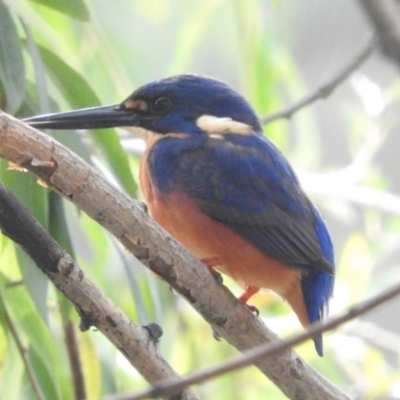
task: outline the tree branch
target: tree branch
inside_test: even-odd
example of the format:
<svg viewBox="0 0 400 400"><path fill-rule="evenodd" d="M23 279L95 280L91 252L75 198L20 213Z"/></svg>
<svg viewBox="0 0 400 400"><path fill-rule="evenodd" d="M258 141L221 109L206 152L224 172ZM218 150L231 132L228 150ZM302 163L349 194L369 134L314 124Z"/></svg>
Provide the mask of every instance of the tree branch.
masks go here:
<svg viewBox="0 0 400 400"><path fill-rule="evenodd" d="M256 317L224 287L219 284L207 268L154 222L145 211L140 203L129 198L117 190L77 156L51 138L4 114L0 114L0 156L33 172L45 183L54 190L67 198L117 237L123 245L154 272L168 282L176 292L180 293L212 326L217 333L240 351L244 351L264 343L279 342L277 336L266 328L262 321ZM319 374L301 359L292 350L286 350L275 357L257 361L255 365L290 398L311 400L348 399L348 397Z"/></svg>
<svg viewBox="0 0 400 400"><path fill-rule="evenodd" d="M64 251L33 217L4 186L0 183L0 228L3 233L21 246L37 265L66 297L74 304L82 319L81 324L81 330L87 330L93 325L100 331L120 350L145 379L152 383L165 379L180 378L160 355L153 340L146 329L135 325L102 293L74 262L72 258ZM162 398L171 400L179 393L181 399L192 400L199 399L188 389L176 391L168 391L163 393Z"/></svg>
<svg viewBox="0 0 400 400"><path fill-rule="evenodd" d="M173 380L158 383L149 389L134 393L129 393L115 397L106 397L101 400L140 400L148 398L155 398L163 394L165 390L178 389L188 385L196 384L252 364L258 360L267 357L271 357L289 348L299 344L314 336L335 328L379 306L400 294L400 283L397 283L369 299L352 307L346 312L334 317L329 318L327 321L321 321L312 325L302 332L294 335L290 338L277 344L272 343L256 347L233 359L224 363L191 374L183 378L180 382Z"/></svg>
<svg viewBox="0 0 400 400"><path fill-rule="evenodd" d="M395 0L359 0L359 4L366 14L375 29L379 39L382 53L391 60L400 68L400 9Z"/></svg>
<svg viewBox="0 0 400 400"><path fill-rule="evenodd" d="M376 40L370 40L362 51L346 66L326 83L313 92L302 99L287 107L274 113L273 113L261 118L262 125L265 125L279 119L287 119L291 118L293 114L315 102L320 99L325 99L345 80L370 56L377 46Z"/></svg>

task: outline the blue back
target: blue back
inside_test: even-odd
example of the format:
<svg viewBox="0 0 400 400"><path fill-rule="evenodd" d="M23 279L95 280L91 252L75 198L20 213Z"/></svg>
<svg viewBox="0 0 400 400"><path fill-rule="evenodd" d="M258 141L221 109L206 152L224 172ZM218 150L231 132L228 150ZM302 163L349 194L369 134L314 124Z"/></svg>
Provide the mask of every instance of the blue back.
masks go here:
<svg viewBox="0 0 400 400"><path fill-rule="evenodd" d="M196 200L201 210L210 217L225 224L256 247L272 257L304 271L302 282L302 290L309 319L311 323L318 321L322 318L333 289L334 279L334 264L332 243L324 221L302 190L292 169L283 156L269 140L260 135L242 136L229 133L223 140L211 138L206 134L198 134L190 140L172 138L158 142L149 155L151 176L157 187L164 192L179 191ZM314 339L318 353L322 355L322 340L320 336Z"/></svg>

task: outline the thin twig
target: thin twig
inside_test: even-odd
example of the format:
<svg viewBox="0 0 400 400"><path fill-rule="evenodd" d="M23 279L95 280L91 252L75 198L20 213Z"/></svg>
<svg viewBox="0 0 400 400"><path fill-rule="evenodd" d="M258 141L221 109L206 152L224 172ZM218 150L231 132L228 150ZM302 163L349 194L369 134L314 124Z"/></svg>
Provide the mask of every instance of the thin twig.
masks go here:
<svg viewBox="0 0 400 400"><path fill-rule="evenodd" d="M396 356L400 356L400 335L391 331L384 329L376 324L368 321L354 321L350 324L340 329L340 332L350 336L355 336L362 339L367 342L376 347L378 347L384 350L392 353Z"/></svg>
<svg viewBox="0 0 400 400"><path fill-rule="evenodd" d="M351 203L366 208L373 208L390 215L400 216L400 196L378 189L361 185L351 185L346 182L347 178L345 175L346 168L336 173L316 174L304 172L299 172L298 174L303 187L307 192L322 196L330 200L334 199Z"/></svg>
<svg viewBox="0 0 400 400"><path fill-rule="evenodd" d="M71 319L66 319L65 322L63 317L63 322L64 338L66 345L72 379L75 400L81 400L87 398L82 364L79 349L75 327Z"/></svg>
<svg viewBox="0 0 400 400"><path fill-rule="evenodd" d="M337 316L332 317L325 321L313 324L304 331L291 337L287 340L256 347L231 360L201 371L190 374L183 378L179 382L175 380L170 380L158 383L151 388L139 392L122 395L105 397L101 400L140 400L150 398L155 398L161 395L166 391L181 389L186 386L197 384L216 377L252 364L266 357L270 357L299 344L318 334L331 330L377 307L400 294L400 283L398 283L367 300L352 307L346 312Z"/></svg>
<svg viewBox="0 0 400 400"><path fill-rule="evenodd" d="M320 99L325 99L352 73L368 58L377 47L377 40L371 39L362 51L345 67L337 74L326 83L320 87L314 92L295 103L281 110L261 118L262 125L265 125L273 121L280 119L289 119L294 113Z"/></svg>
<svg viewBox="0 0 400 400"><path fill-rule="evenodd" d="M24 364L27 375L32 387L35 397L39 400L45 400L45 397L38 382L25 348L19 335L16 327L8 311L2 295L0 292L0 303L2 304L5 320L8 326L12 336L16 344L20 355Z"/></svg>

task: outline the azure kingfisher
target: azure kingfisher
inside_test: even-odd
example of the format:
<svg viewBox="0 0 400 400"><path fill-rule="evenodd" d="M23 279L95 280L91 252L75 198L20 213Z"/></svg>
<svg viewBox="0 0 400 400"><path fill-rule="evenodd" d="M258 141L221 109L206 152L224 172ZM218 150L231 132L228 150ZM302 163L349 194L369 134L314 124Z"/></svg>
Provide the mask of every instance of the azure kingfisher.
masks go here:
<svg viewBox="0 0 400 400"><path fill-rule="evenodd" d="M304 327L322 319L332 295L334 280L334 257L331 239L323 219L302 189L295 173L285 157L263 133L260 122L251 106L239 93L220 81L199 75L185 74L162 79L142 86L120 104L27 118L25 122L36 128L67 129L88 129L122 127L143 138L148 144L140 165L140 186L151 214L158 223L208 266L230 276L246 290L239 298L244 304L261 289L271 289L288 302ZM322 336L313 337L317 353L323 355Z"/></svg>

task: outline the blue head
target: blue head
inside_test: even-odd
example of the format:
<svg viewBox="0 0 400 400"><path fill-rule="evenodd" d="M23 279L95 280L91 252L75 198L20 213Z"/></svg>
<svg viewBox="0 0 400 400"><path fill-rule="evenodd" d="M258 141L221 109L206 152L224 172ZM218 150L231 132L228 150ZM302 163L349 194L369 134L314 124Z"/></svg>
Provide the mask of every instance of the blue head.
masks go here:
<svg viewBox="0 0 400 400"><path fill-rule="evenodd" d="M25 121L34 126L41 128L68 129L82 129L116 127L137 127L161 134L176 132L192 134L200 131L198 120L203 115L217 117L211 123L221 124L221 120L226 119L241 124L243 130L246 126L253 131L260 132L261 126L253 109L245 99L227 85L217 80L199 75L186 74L159 80L142 86L119 105L93 108L30 118ZM210 120L206 121L202 120L206 126L210 124Z"/></svg>
<svg viewBox="0 0 400 400"><path fill-rule="evenodd" d="M207 115L219 118L229 118L234 121L250 126L255 131L261 130L257 117L251 107L244 98L225 84L217 80L203 76L187 74L172 77L156 81L143 86L133 93L128 99L121 103L120 108L127 110L131 109L143 117L140 122L140 127L159 133L181 132L192 133L198 131L198 119L202 116Z"/></svg>

